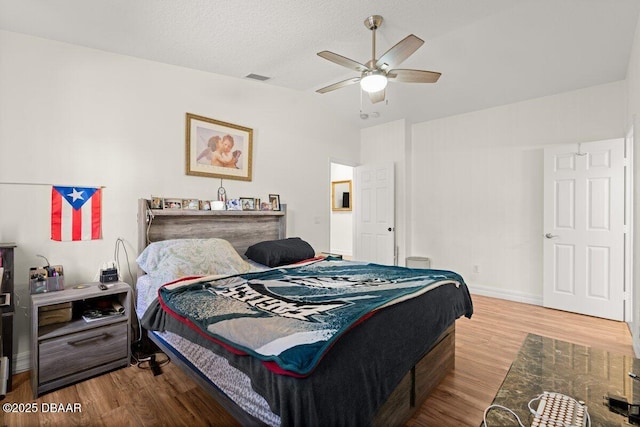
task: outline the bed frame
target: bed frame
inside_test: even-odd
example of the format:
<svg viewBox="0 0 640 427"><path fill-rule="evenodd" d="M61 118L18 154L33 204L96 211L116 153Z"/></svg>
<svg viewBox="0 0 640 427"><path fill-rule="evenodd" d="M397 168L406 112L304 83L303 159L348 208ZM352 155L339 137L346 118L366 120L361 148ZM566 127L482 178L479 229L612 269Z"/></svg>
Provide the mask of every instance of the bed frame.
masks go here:
<svg viewBox="0 0 640 427"><path fill-rule="evenodd" d="M266 240L281 239L286 237L286 205L281 205L282 211L226 211L162 210L150 209L149 199L138 199L138 250L140 254L150 242L179 238L222 238L229 241L242 257L247 248L253 244ZM391 426L404 425L413 415L426 399L429 394L454 367L455 361L455 323L452 323L441 335L433 346L411 370L407 373L385 403L379 410L374 420L374 426ZM184 370L186 374L204 389L231 415L243 425L263 425L263 423L247 413L220 390L205 379L189 365L183 362L173 349L153 334L148 334L149 338L179 366Z"/></svg>

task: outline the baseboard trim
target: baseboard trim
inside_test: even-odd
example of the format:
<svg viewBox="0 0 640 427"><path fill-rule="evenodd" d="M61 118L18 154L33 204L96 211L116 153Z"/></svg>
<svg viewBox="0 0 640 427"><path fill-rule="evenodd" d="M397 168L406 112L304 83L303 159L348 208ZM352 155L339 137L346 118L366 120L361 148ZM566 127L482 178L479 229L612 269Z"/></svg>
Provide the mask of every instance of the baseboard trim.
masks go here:
<svg viewBox="0 0 640 427"><path fill-rule="evenodd" d="M541 296L512 290L499 289L492 287L467 283L470 293L474 294L502 299L516 302L520 302L529 304L542 306L543 302Z"/></svg>
<svg viewBox="0 0 640 427"><path fill-rule="evenodd" d="M14 374L23 372L31 370L31 356L29 351L26 352L22 352L15 355L14 362L13 372Z"/></svg>

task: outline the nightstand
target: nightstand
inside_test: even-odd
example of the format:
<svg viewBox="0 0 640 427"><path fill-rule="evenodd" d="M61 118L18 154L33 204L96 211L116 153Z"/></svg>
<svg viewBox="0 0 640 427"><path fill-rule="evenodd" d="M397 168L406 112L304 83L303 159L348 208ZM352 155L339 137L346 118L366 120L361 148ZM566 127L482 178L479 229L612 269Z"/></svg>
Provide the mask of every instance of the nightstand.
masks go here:
<svg viewBox="0 0 640 427"><path fill-rule="evenodd" d="M101 290L98 283L91 283L53 292L31 295L31 354L32 364L31 382L34 399L44 393L117 368L128 366L130 362L131 287L122 281L109 284L107 290ZM97 319L85 320L82 315L97 307L114 307L121 309L122 314L105 315Z"/></svg>

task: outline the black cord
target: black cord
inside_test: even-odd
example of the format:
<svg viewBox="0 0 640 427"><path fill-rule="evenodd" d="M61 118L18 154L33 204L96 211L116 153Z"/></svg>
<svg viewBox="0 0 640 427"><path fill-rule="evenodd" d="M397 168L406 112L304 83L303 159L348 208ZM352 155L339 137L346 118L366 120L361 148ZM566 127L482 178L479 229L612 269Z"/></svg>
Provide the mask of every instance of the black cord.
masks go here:
<svg viewBox="0 0 640 427"><path fill-rule="evenodd" d="M139 369L143 369L148 370L153 369L154 362L157 367L161 367L166 365L170 363L170 359L165 353L160 352L158 353L153 353L144 358L138 360L136 364ZM161 355L160 359L158 359L157 355Z"/></svg>
<svg viewBox="0 0 640 427"><path fill-rule="evenodd" d="M119 250L121 246L125 254L126 264L127 268L130 278L133 297L132 300L132 305L135 309L135 303L136 293L133 285L135 281L134 277L130 268L129 256L126 248L125 241L121 238L117 238L114 249L114 259L116 263L119 272L120 271ZM133 343L139 343L142 339L142 330L140 320L137 316L136 312L137 336Z"/></svg>

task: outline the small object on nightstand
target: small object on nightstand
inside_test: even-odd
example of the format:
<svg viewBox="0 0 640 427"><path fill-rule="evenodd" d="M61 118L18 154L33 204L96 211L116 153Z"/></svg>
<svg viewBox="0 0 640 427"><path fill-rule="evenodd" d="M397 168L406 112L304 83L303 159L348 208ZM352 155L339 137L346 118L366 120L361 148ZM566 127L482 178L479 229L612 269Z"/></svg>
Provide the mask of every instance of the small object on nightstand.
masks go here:
<svg viewBox="0 0 640 427"><path fill-rule="evenodd" d="M62 265L49 266L36 268L34 267L30 268L29 275L30 293L33 294L43 293L55 291L60 291L64 290L64 273Z"/></svg>
<svg viewBox="0 0 640 427"><path fill-rule="evenodd" d="M116 268L109 268L101 270L100 275L100 282L103 283L108 283L118 281L118 272Z"/></svg>
<svg viewBox="0 0 640 427"><path fill-rule="evenodd" d="M98 287L99 287L100 290L106 290L108 289L107 285L103 284L105 283L100 283Z"/></svg>

